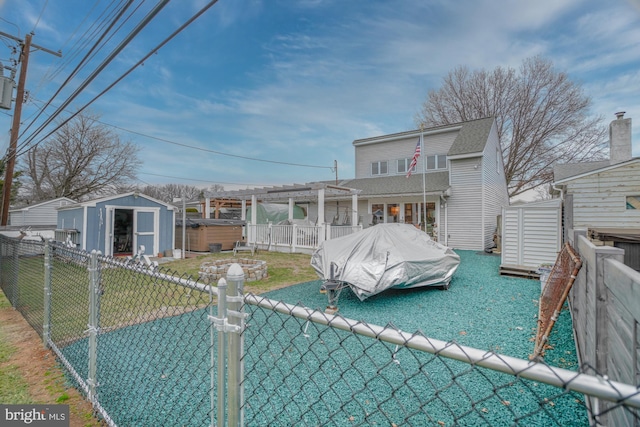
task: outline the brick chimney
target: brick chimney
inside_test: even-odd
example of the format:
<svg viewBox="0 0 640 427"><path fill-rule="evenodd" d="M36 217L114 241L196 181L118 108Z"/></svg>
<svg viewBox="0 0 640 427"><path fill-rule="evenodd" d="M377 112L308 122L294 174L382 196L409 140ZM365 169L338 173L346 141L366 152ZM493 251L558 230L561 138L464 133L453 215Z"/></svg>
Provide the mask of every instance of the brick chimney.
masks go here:
<svg viewBox="0 0 640 427"><path fill-rule="evenodd" d="M631 118L624 118L625 112L617 112L616 115L617 118L611 122L609 127L610 149L610 163L615 164L629 160L632 158L632 148L631 137L632 127Z"/></svg>

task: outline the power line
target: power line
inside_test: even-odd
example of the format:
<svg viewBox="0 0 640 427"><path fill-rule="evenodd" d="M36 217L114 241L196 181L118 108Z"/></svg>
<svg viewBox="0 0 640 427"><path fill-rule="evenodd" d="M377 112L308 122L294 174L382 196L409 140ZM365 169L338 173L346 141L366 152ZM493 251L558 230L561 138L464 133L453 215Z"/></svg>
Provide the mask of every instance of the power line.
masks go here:
<svg viewBox="0 0 640 427"><path fill-rule="evenodd" d="M314 168L335 170L335 166L330 166L312 165L289 162L280 161L257 158L227 153L215 150L199 147L170 140L150 135L140 132L118 126L98 120L94 121L98 123L125 132L151 139L170 144L199 151L211 153L224 156L260 162L292 166ZM38 100L32 99L35 103Z"/></svg>
<svg viewBox="0 0 640 427"><path fill-rule="evenodd" d="M131 0L126 6L122 8L115 18L111 22L100 38L98 39L57 90L51 97L29 125L25 127L24 131L22 133L24 134L35 121L59 94L62 90L87 62L89 58L102 40L106 36L116 23L124 14L133 1ZM58 107L52 118L51 115L40 128L35 132L37 133L47 125L63 110L66 105ZM84 88L82 87L73 94L71 100ZM24 145L28 144L28 141L21 144Z"/></svg>
<svg viewBox="0 0 640 427"><path fill-rule="evenodd" d="M99 94L83 107L44 137L38 143L50 136L57 130L87 107L119 82L158 50L189 25L210 7L218 1L214 0L202 9L189 20L180 27L159 45L147 54L124 74ZM109 126L142 136L168 143L184 147L231 157L240 158L248 160L293 166L328 169L333 170L333 167L327 166L312 165L253 158L246 156L235 155L214 150L206 149L176 142L147 135L112 125ZM22 144L21 150L17 155L23 154L27 148L28 144L34 139L32 137ZM59 107L56 111L58 115L70 102L66 102L63 106ZM50 123L53 119L50 117L46 124ZM39 128L44 128L44 125Z"/></svg>
<svg viewBox="0 0 640 427"><path fill-rule="evenodd" d="M264 183L259 184L243 183L228 182L218 181L206 180L191 178L180 177L167 175L159 174L144 172L140 172L140 174L167 178L185 180L199 182L203 182L213 184L225 184L229 185L252 186L264 186Z"/></svg>
<svg viewBox="0 0 640 427"><path fill-rule="evenodd" d="M28 146L45 127L50 124L53 119L59 115L61 111L69 105L104 69L126 46L167 4L170 0L161 0L143 19L112 52L85 80L41 126L22 144L22 148ZM123 78L123 76L71 116L60 124L53 130L40 140L37 144L51 135L66 123L101 96ZM125 75L125 76L133 70L131 68ZM134 67L138 67L137 63ZM18 152L16 155L22 154Z"/></svg>
<svg viewBox="0 0 640 427"><path fill-rule="evenodd" d="M53 62L49 67L41 79L34 92L39 91L46 81L51 81L69 64L80 54L82 50L94 40L99 32L107 22L113 20L110 14L117 14L117 7L110 12L108 7L99 14L99 15L69 49L62 61L58 63L54 70ZM94 9L98 6L99 0L97 0L74 31L61 46L59 50L63 50L66 46L75 36L89 18ZM112 4L116 1L112 1Z"/></svg>
<svg viewBox="0 0 640 427"><path fill-rule="evenodd" d="M292 166L327 169L333 170L333 166L326 166L302 164L296 163L279 161L256 158L245 156L232 154L223 152L190 145L173 141L166 139L153 136L139 132L98 121L96 121L102 124L108 126L130 133L174 145L192 149L224 156L244 159L254 161L277 164Z"/></svg>
<svg viewBox="0 0 640 427"><path fill-rule="evenodd" d="M18 37L20 37L20 29L18 25L1 17L0 16L0 20L1 20L9 24L14 26L17 30Z"/></svg>
<svg viewBox="0 0 640 427"><path fill-rule="evenodd" d="M118 83L153 54L189 25L209 8L215 4L218 0L214 0L202 9L138 62L112 84L55 128L33 146L35 146L50 136L56 131ZM312 165L254 158L246 156L235 155L218 151L193 146L155 137L137 132L100 122L100 123L135 134L179 146L220 155L255 161L293 166L328 169L333 170L333 167L327 166ZM113 52L108 61L103 61L101 68L97 69L74 94L63 103L27 140L21 144L20 151L16 152L16 156L22 154L29 149L29 145L41 131L57 117L69 104L97 75L121 50L124 47L122 42L120 48ZM138 33L134 31L133 35L129 35L129 40ZM138 25L139 30L142 28ZM54 97L60 92L58 91ZM40 111L44 112L44 108ZM146 25L147 21L142 26Z"/></svg>
<svg viewBox="0 0 640 427"><path fill-rule="evenodd" d="M43 6L39 16L38 17L36 21L32 30L32 34L33 32L34 34L37 27L48 4L48 0L46 0L44 5Z"/></svg>

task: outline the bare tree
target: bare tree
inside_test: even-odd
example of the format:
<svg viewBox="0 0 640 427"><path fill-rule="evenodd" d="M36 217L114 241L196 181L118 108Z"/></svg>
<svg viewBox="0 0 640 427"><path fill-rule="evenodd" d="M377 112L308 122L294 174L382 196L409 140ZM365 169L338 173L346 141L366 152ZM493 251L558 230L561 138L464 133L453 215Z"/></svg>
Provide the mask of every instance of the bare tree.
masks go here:
<svg viewBox="0 0 640 427"><path fill-rule="evenodd" d="M140 189L139 191L158 200L170 203L176 198L182 198L183 196L188 200L196 200L203 197L204 192L209 189L204 189L196 186L183 184L164 184L162 185L148 185ZM209 187L222 191L223 187L216 184Z"/></svg>
<svg viewBox="0 0 640 427"><path fill-rule="evenodd" d="M155 199L169 203L173 202L174 198L181 198L184 196L188 200L198 199L202 190L195 186L180 184L163 184L161 185L148 185L140 189L140 192Z"/></svg>
<svg viewBox="0 0 640 427"><path fill-rule="evenodd" d="M13 175L12 185L11 190L10 199L10 203L17 202L15 201L25 203L19 196L19 191L21 190L22 184L20 180L23 174L23 171L15 171ZM0 194L3 190L6 163L4 159L0 159Z"/></svg>
<svg viewBox="0 0 640 427"><path fill-rule="evenodd" d="M48 139L30 149L27 155L26 166L30 189L34 201L45 200L58 197L67 197L79 200L89 195L96 196L113 193L115 189L128 183L136 177L136 170L141 163L137 157L138 149L130 143L121 141L118 135L105 126L97 122L98 116L85 114L76 117L64 125Z"/></svg>
<svg viewBox="0 0 640 427"><path fill-rule="evenodd" d="M498 67L490 72L483 70L470 71L467 67L458 67L445 76L441 89L429 91L427 99L416 117L417 124L427 127L448 124L488 117L495 117L505 165L505 173L510 196L514 196L552 181L552 165L557 162L561 163L598 160L604 158L606 133L601 117L592 117L588 114L592 103L578 84L572 82L565 73L556 71L550 61L537 56L524 60L518 72L511 68Z"/></svg>

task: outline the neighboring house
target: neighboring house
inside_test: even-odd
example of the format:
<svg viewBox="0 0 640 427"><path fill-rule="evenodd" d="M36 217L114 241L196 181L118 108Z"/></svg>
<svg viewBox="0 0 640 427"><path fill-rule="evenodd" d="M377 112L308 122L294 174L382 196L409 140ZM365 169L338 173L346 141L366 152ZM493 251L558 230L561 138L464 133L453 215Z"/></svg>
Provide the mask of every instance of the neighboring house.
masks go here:
<svg viewBox="0 0 640 427"><path fill-rule="evenodd" d="M357 210L365 227L378 222L406 222L424 228L425 208L427 228L440 242L457 249L482 250L493 246L498 216L509 201L501 150L494 118L486 118L466 122L357 140L352 143L355 149L355 179L341 181L338 185L359 190ZM339 201L331 206L328 198L326 212L334 212L341 218L341 212L352 208L347 201ZM422 135L423 150L410 177L406 177L415 149Z"/></svg>
<svg viewBox="0 0 640 427"><path fill-rule="evenodd" d="M40 226L51 226L52 230L55 227L57 219L57 209L63 206L76 203L76 201L65 197L61 197L55 199L35 204L9 210L9 225L15 227Z"/></svg>
<svg viewBox="0 0 640 427"><path fill-rule="evenodd" d="M592 236L606 236L603 241L614 242L615 246L623 247L626 251L625 262L633 268L640 269L640 257L636 241L640 242L640 158L632 158L631 131L632 127L631 118L624 118L624 112L616 114L617 118L610 123L610 160L606 161L556 165L554 171L553 194L564 199L564 213L565 231L572 229L587 229ZM625 243L632 243L628 247Z"/></svg>
<svg viewBox="0 0 640 427"><path fill-rule="evenodd" d="M73 242L78 248L88 251L98 250L107 255L130 255L138 253L138 248L143 244L146 255L152 256L174 250L175 215L174 206L135 192L131 192L62 207L58 209L57 221L56 240Z"/></svg>

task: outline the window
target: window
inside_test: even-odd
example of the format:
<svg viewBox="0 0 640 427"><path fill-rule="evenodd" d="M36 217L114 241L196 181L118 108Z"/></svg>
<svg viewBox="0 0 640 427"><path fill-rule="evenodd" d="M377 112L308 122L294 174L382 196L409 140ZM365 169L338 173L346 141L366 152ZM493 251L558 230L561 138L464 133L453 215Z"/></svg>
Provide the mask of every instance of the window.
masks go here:
<svg viewBox="0 0 640 427"><path fill-rule="evenodd" d="M373 219L373 223L374 225L380 223L382 223L384 218L384 204L372 204L371 208L372 210Z"/></svg>
<svg viewBox="0 0 640 427"><path fill-rule="evenodd" d="M637 196L627 196L626 199L626 209L629 210L640 210L640 195L635 195Z"/></svg>
<svg viewBox="0 0 640 427"><path fill-rule="evenodd" d="M388 174L388 165L387 161L381 161L377 162L373 162L371 165L371 174L375 176L376 175L384 175Z"/></svg>
<svg viewBox="0 0 640 427"><path fill-rule="evenodd" d="M387 207L387 222L390 223L395 223L399 222L399 205L397 204L388 204Z"/></svg>
<svg viewBox="0 0 640 427"><path fill-rule="evenodd" d="M408 172L412 159L410 158L406 158L408 159L398 159L397 162L397 173L400 174L405 174ZM414 166L411 171L413 173L416 171L416 167Z"/></svg>
<svg viewBox="0 0 640 427"><path fill-rule="evenodd" d="M426 160L427 166L426 165L427 170L446 169L447 167L447 156L444 154L440 154L436 155L427 156Z"/></svg>

